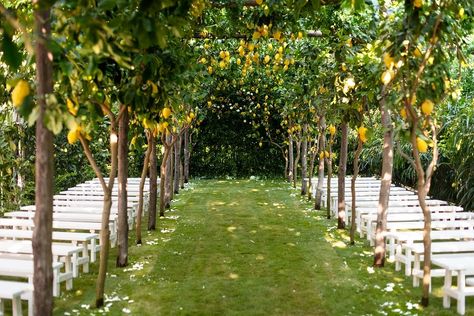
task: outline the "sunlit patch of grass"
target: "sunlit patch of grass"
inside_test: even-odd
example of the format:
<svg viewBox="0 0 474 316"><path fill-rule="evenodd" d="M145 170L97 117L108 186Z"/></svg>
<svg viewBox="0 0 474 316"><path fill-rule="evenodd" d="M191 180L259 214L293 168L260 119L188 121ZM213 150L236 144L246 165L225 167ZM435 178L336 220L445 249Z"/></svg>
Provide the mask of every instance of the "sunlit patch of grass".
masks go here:
<svg viewBox="0 0 474 316"><path fill-rule="evenodd" d="M215 206L222 206L226 204L226 202L220 201L213 201L215 202L211 202L210 205Z"/></svg>

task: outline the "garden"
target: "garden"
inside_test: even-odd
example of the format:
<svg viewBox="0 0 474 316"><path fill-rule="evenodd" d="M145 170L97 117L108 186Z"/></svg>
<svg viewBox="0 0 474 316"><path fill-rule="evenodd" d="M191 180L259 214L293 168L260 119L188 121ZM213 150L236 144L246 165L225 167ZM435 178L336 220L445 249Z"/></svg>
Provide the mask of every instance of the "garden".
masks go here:
<svg viewBox="0 0 474 316"><path fill-rule="evenodd" d="M474 3L470 0L175 0L96 0L7 0L0 3L0 78L3 88L0 97L0 315L269 315L474 315Z"/></svg>

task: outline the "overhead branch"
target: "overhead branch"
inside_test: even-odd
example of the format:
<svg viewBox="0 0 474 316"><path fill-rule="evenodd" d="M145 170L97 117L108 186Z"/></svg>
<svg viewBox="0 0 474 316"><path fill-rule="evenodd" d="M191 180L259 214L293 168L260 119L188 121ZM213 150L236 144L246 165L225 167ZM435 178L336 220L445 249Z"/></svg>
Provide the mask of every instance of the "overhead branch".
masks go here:
<svg viewBox="0 0 474 316"><path fill-rule="evenodd" d="M259 4L258 4L256 0L247 0L242 3L238 3L237 1L231 1L233 2L228 1L227 3L222 3L214 1L211 2L210 6L214 8L234 8L241 5L245 7L256 7L261 5ZM340 3L340 0L321 0L319 5L325 5L336 4Z"/></svg>
<svg viewBox="0 0 474 316"><path fill-rule="evenodd" d="M222 40L235 39L249 39L253 36L250 34L243 34L239 33L231 34L218 35L207 32L196 32L193 34L193 38L198 39L218 39ZM323 36L322 32L319 30L310 30L306 32L306 37L311 38L318 38Z"/></svg>

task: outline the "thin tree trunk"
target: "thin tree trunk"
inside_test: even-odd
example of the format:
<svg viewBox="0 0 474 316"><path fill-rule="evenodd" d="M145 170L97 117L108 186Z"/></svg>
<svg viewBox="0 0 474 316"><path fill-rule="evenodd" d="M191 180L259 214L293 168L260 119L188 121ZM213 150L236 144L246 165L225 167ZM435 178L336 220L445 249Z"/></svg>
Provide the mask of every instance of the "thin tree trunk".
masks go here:
<svg viewBox="0 0 474 316"><path fill-rule="evenodd" d="M437 132L436 128L432 122L430 122L432 133L433 148L432 159L425 172L421 160L419 151L417 147L417 136L418 120L414 120L411 129L411 140L413 156L413 161L411 161L414 166L417 173L417 188L418 200L424 216L423 242L424 248L423 271L423 280L421 305L426 307L429 303L429 293L431 277L431 212L426 202L426 197L430 189L432 176L435 170L438 159Z"/></svg>
<svg viewBox="0 0 474 316"><path fill-rule="evenodd" d="M289 163L288 150L287 148L284 152L283 156L284 156L285 163L284 178L287 179L288 179L289 175L288 169L289 167Z"/></svg>
<svg viewBox="0 0 474 316"><path fill-rule="evenodd" d="M157 164L156 141L156 137L152 136L150 139L149 146L151 146L150 161L150 173L149 171L150 179L149 178L150 185L149 201L148 218L148 230L155 230L156 228L157 199ZM165 181L161 177L160 182Z"/></svg>
<svg viewBox="0 0 474 316"><path fill-rule="evenodd" d="M128 263L128 233L129 229L128 224L128 207L127 203L128 197L127 192L128 170L128 127L129 121L128 110L126 109L126 105L120 105L125 108L119 120L118 152L118 215L117 238L117 245L118 247L116 263L116 267L125 267Z"/></svg>
<svg viewBox="0 0 474 316"><path fill-rule="evenodd" d="M320 119L319 134L319 150L324 153L322 154L323 158L320 157L318 167L318 182L316 190L315 205L315 210L321 210L322 198L323 193L324 171L325 168L324 149L326 146L326 140L324 131L326 130L325 118L323 115Z"/></svg>
<svg viewBox="0 0 474 316"><path fill-rule="evenodd" d="M139 188L139 197L137 214L136 221L136 244L142 244L142 238L141 231L142 223L143 209L144 199L143 194L144 196L144 187L147 173L149 169L149 164L151 153L151 143L153 136L152 132L146 131L147 136L148 146L145 156L144 163L141 175L140 183ZM151 182L149 185L151 186Z"/></svg>
<svg viewBox="0 0 474 316"><path fill-rule="evenodd" d="M296 156L293 167L294 168L293 175L293 187L296 188L297 177L298 171L298 166L301 155L301 132L299 132L298 135L298 139L296 142Z"/></svg>
<svg viewBox="0 0 474 316"><path fill-rule="evenodd" d="M309 179L307 191L308 200L312 200L312 191L313 183L312 179L314 175L314 165L317 153L318 153L318 143L317 145L318 140L319 139L315 138L313 143L310 146L310 150L311 154L309 170L309 176L308 174Z"/></svg>
<svg viewBox="0 0 474 316"><path fill-rule="evenodd" d="M301 166L301 174L302 178L301 191L301 195L305 196L307 193L307 162L308 140L308 125L306 122L303 126L303 132L301 146L301 157L302 161ZM308 180L311 181L311 179Z"/></svg>
<svg viewBox="0 0 474 316"><path fill-rule="evenodd" d="M352 198L351 211L351 222L350 237L350 241L351 245L355 245L355 235L356 225L355 221L356 213L356 180L358 176L359 170L359 160L363 147L363 143L359 138L358 142L358 146L355 153L353 165L353 175L351 181L351 194Z"/></svg>
<svg viewBox="0 0 474 316"><path fill-rule="evenodd" d="M189 162L190 158L189 153L189 139L190 137L189 130L190 129L186 128L184 134L184 172L183 170L184 176L184 183L188 183L189 181Z"/></svg>
<svg viewBox="0 0 474 316"><path fill-rule="evenodd" d="M288 180L290 183L291 184L293 182L294 160L293 141L293 138L291 134L291 132L288 137L288 147L289 163L288 176Z"/></svg>
<svg viewBox="0 0 474 316"><path fill-rule="evenodd" d="M170 150L168 158L166 164L166 187L165 194L166 208L170 208L171 204L171 200L173 199L173 170L174 158L173 160L174 154L174 148L173 143L170 148ZM169 142L171 142L172 136L168 134L167 138Z"/></svg>
<svg viewBox="0 0 474 316"><path fill-rule="evenodd" d="M333 170L332 169L332 152L333 136L331 135L329 140L328 149L329 157L325 159L328 167L327 190L326 202L327 204L327 219L331 219L331 204L330 206L331 198L331 182Z"/></svg>
<svg viewBox="0 0 474 316"><path fill-rule="evenodd" d="M160 217L163 217L165 215L166 203L166 186L167 172L167 168L168 156L169 158L171 148L167 145L166 138L165 136L162 136L162 141L164 145L164 152L161 164L160 171L160 175L161 179L160 184Z"/></svg>
<svg viewBox="0 0 474 316"><path fill-rule="evenodd" d="M35 32L38 36L35 49L38 105L39 109L39 114L36 124L36 150L35 173L35 199L36 211L34 219L34 229L32 242L34 271L33 284L35 289L34 294L34 304L33 311L35 315L52 315L53 307L53 285L52 252L51 248L52 238L53 183L54 173L54 159L53 136L44 124L47 107L45 95L53 91L53 75L52 58L49 58L48 43L51 31L50 24L50 9L44 1L33 0L35 25Z"/></svg>
<svg viewBox="0 0 474 316"><path fill-rule="evenodd" d="M175 194L179 194L180 184L180 180L181 168L180 170L181 162L181 136L178 135L176 141L174 145L174 153L175 151L174 160L174 192Z"/></svg>
<svg viewBox="0 0 474 316"><path fill-rule="evenodd" d="M104 299L105 283L107 271L107 267L110 244L110 237L109 222L111 206L112 206L111 193L109 189L108 192L104 192L104 201L102 219L101 229L100 236L100 242L101 246L100 250L99 271L97 279L96 292L96 307L98 308L104 306Z"/></svg>
<svg viewBox="0 0 474 316"><path fill-rule="evenodd" d="M111 116L110 139L111 167L108 184L106 184L103 176L93 157L87 142L82 135L79 135L79 139L82 145L87 158L100 182L104 192L103 203L103 208L101 224L100 239L100 252L99 269L96 286L96 300L95 304L97 308L104 306L104 295L108 258L110 243L110 231L109 226L110 214L112 203L111 195L117 171L118 157L118 146L117 142L118 138L116 128L116 123Z"/></svg>
<svg viewBox="0 0 474 316"><path fill-rule="evenodd" d="M180 162L180 188L183 189L185 188L184 183L185 183L184 180L184 165L182 159Z"/></svg>
<svg viewBox="0 0 474 316"><path fill-rule="evenodd" d="M377 214L376 231L374 258L374 267L384 267L386 251L386 246L384 234L386 230L386 226L387 212L389 204L390 192L390 188L392 180L393 162L393 132L389 109L387 108L385 98L380 101L380 107L382 118L382 124L384 128L384 140L383 151L382 166L381 181Z"/></svg>
<svg viewBox="0 0 474 316"><path fill-rule="evenodd" d="M345 179L347 166L348 144L348 123L343 121L341 128L341 144L338 175L338 229L345 229L346 224L345 221L345 211L346 207L345 202Z"/></svg>

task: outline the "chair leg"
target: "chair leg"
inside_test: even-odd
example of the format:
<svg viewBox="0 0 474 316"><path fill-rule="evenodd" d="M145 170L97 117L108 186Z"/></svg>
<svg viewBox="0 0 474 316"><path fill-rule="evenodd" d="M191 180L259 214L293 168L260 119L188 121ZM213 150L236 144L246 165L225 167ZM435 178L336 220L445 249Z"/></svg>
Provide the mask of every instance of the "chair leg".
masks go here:
<svg viewBox="0 0 474 316"><path fill-rule="evenodd" d="M1 298L0 301L0 316L4 316L4 302Z"/></svg>
<svg viewBox="0 0 474 316"><path fill-rule="evenodd" d="M14 296L12 299L12 315L15 316L22 316L22 310L21 299L21 295L17 295L19 296Z"/></svg>

